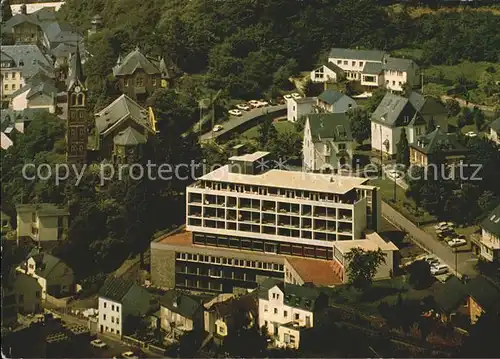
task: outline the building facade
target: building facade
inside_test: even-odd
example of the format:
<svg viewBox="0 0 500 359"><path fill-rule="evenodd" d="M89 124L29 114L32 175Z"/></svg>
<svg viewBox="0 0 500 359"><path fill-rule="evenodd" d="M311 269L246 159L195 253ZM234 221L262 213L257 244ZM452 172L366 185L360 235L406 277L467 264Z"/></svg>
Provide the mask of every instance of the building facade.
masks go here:
<svg viewBox="0 0 500 359"><path fill-rule="evenodd" d="M349 119L345 113L337 113L335 114L314 114L306 116L306 121L304 129L303 148L303 167L305 171L326 171L335 172L343 167L347 169L352 165L353 155L353 141Z"/></svg>
<svg viewBox="0 0 500 359"><path fill-rule="evenodd" d="M300 120L301 118L314 112L314 110L316 103L316 98L310 97L305 98L297 99L289 99L287 102L287 120L294 123Z"/></svg>
<svg viewBox="0 0 500 359"><path fill-rule="evenodd" d="M318 110L330 113L345 113L348 111L357 107L356 101L343 93L329 89L327 89L317 97L317 106Z"/></svg>
<svg viewBox="0 0 500 359"><path fill-rule="evenodd" d="M69 222L69 210L63 207L59 207L51 204L43 204L35 205L21 204L16 206L17 216L17 237L18 241L24 237L28 237L37 242L58 241L62 241L67 239L67 235Z"/></svg>
<svg viewBox="0 0 500 359"><path fill-rule="evenodd" d="M500 205L487 216L481 224L480 254L485 260L492 262L496 261L500 261Z"/></svg>

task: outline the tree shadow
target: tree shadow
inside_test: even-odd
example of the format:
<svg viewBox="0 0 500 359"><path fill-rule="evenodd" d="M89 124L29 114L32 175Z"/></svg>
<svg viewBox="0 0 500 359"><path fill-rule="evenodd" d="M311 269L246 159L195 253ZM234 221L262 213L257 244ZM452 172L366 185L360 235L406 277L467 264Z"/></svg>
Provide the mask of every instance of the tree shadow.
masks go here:
<svg viewBox="0 0 500 359"><path fill-rule="evenodd" d="M407 291L406 289L386 286L373 286L365 291L360 297L360 300L365 302L370 301L377 301L389 296L393 296Z"/></svg>

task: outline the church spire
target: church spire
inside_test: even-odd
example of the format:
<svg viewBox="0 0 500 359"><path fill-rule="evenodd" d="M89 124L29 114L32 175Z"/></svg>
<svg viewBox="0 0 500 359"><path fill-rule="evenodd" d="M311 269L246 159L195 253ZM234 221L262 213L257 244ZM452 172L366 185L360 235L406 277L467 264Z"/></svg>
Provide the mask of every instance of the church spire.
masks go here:
<svg viewBox="0 0 500 359"><path fill-rule="evenodd" d="M80 52L78 43L77 43L75 52L74 59L72 58L71 60L68 78L68 90L70 90L75 83L77 84L79 83L83 85L84 83L83 67L82 66Z"/></svg>

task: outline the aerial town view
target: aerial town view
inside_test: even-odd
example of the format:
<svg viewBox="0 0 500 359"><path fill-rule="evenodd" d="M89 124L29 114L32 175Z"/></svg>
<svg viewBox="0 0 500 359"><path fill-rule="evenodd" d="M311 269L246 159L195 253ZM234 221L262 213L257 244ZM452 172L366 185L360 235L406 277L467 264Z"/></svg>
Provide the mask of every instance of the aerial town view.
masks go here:
<svg viewBox="0 0 500 359"><path fill-rule="evenodd" d="M1 351L7 358L500 358L500 0L65 0L1 0L1 52Z"/></svg>

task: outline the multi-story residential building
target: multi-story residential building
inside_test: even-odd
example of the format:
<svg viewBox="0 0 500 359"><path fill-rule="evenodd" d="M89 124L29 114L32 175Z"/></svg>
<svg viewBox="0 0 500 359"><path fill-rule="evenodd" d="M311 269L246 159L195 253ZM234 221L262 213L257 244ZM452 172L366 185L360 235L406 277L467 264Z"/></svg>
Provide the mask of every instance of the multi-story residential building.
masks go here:
<svg viewBox="0 0 500 359"><path fill-rule="evenodd" d="M26 85L29 79L39 72L51 77L55 77L54 71L51 60L43 54L41 50L35 45L9 45L0 47L1 53L0 59L1 69L1 86L0 90L2 99L10 97L14 93Z"/></svg>
<svg viewBox="0 0 500 359"><path fill-rule="evenodd" d="M139 318L152 311L158 310L158 303L148 291L138 285L132 280L125 279L117 277L109 277L99 291L98 308L99 317L98 318L98 328L99 332L120 337L136 329L126 325L134 317Z"/></svg>
<svg viewBox="0 0 500 359"><path fill-rule="evenodd" d="M414 165L425 167L425 166L439 162L451 165L457 165L463 161L469 150L459 142L456 134L444 133L438 125L433 132L418 137L415 142L410 143L410 163Z"/></svg>
<svg viewBox="0 0 500 359"><path fill-rule="evenodd" d="M75 44L83 37L77 33L74 29L67 24L57 20L55 7L46 7L34 10L32 13L28 13L26 5L21 6L20 13L15 15L2 26L2 35L12 36L16 45L29 44L43 47L49 51L62 43L70 43Z"/></svg>
<svg viewBox="0 0 500 359"><path fill-rule="evenodd" d="M380 87L384 87L389 90L399 92L403 91L404 85L409 84L412 88L420 84L419 67L412 60L400 58L394 58L385 52L377 50L363 50L353 49L333 48L330 52L328 58L329 67L323 66L311 72L311 80L315 82L338 81L338 71L333 71L338 67L344 72L346 80L359 81L361 85L369 89ZM329 70L330 67L334 68Z"/></svg>
<svg viewBox="0 0 500 359"><path fill-rule="evenodd" d="M345 113L350 110L357 107L356 101L351 98L343 93L329 89L327 89L318 96L317 101L317 106L319 110L331 113Z"/></svg>
<svg viewBox="0 0 500 359"><path fill-rule="evenodd" d="M416 91L413 91L408 98L409 101L412 105L420 114L428 125L433 124L440 127L443 132L448 132L448 112L446 108L440 100L434 97L430 96L425 96L420 93Z"/></svg>
<svg viewBox="0 0 500 359"><path fill-rule="evenodd" d="M485 218L481 224L480 254L484 259L491 262L496 261L500 261L500 204Z"/></svg>
<svg viewBox="0 0 500 359"><path fill-rule="evenodd" d="M427 126L424 119L407 98L387 92L379 105L371 117L371 146L374 151L382 151L383 155L394 156L397 151L397 145L401 138L401 132L406 131L407 138L409 143L415 142L418 137L425 134Z"/></svg>
<svg viewBox="0 0 500 359"><path fill-rule="evenodd" d="M47 111L50 113L55 113L57 106L57 96L58 90L54 79L42 73L43 72L39 72L27 80L27 84L18 90L11 94L11 108L15 111L22 111L28 108L39 109Z"/></svg>
<svg viewBox="0 0 500 359"><path fill-rule="evenodd" d="M306 121L304 129L303 148L303 168L307 171L326 171L335 172L343 167L352 165L353 153L353 141L349 119L345 113L323 114L314 114L306 116Z"/></svg>
<svg viewBox="0 0 500 359"><path fill-rule="evenodd" d="M307 98L293 99L289 99L287 102L287 120L294 123L300 120L301 118L314 112L315 104L316 106L317 99L313 97L305 97Z"/></svg>
<svg viewBox="0 0 500 359"><path fill-rule="evenodd" d="M16 269L18 271L36 279L40 285L41 289L41 299L46 300L48 295L58 298L70 295L75 293L75 278L72 269L60 259L48 253L38 253L31 256Z"/></svg>
<svg viewBox="0 0 500 359"><path fill-rule="evenodd" d="M17 216L17 240L19 241L24 237L28 237L37 242L56 241L66 240L67 236L69 216L69 212L68 208L59 207L54 204L44 204L33 205L29 204L20 204L16 206Z"/></svg>
<svg viewBox="0 0 500 359"><path fill-rule="evenodd" d="M127 55L122 59L119 55L116 65L113 69L113 73L119 84L120 90L129 97L137 101L142 103L157 89L170 87L172 81L177 74L177 70L174 65L164 58L153 59L147 57L141 53L138 47Z"/></svg>
<svg viewBox="0 0 500 359"><path fill-rule="evenodd" d="M328 301L328 297L317 288L294 285L270 279L264 282L258 292L259 302L259 327L264 329L274 340L275 344L279 347L286 347L296 349L300 347L301 335L306 330L313 327L319 321L316 317L321 310L327 307Z"/></svg>

